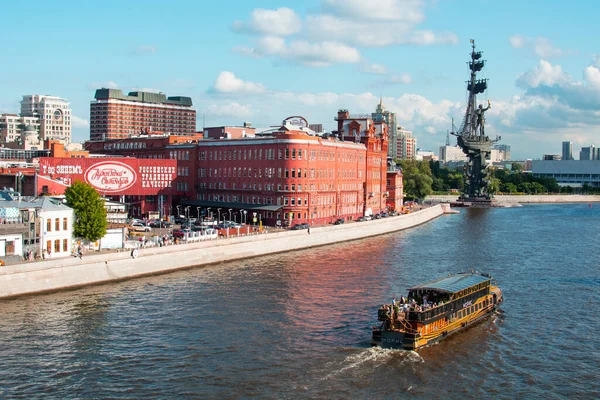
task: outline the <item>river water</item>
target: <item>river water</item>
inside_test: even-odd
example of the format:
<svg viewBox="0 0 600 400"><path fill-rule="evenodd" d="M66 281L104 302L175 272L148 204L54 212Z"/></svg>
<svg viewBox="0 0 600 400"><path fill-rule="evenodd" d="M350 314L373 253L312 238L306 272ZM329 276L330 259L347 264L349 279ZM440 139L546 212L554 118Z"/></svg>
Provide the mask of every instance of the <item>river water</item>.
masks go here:
<svg viewBox="0 0 600 400"><path fill-rule="evenodd" d="M287 399L310 398L344 399L563 398L600 398L600 340L600 204L573 204L569 205L528 205L520 208L462 209L459 215L446 215L411 230L342 244L193 269L170 274L64 292L0 301L0 398L112 398ZM503 309L483 322L432 347L415 352L370 348L370 328L377 323L377 306L405 293L409 287L440 276L473 269L492 273L505 295Z"/></svg>

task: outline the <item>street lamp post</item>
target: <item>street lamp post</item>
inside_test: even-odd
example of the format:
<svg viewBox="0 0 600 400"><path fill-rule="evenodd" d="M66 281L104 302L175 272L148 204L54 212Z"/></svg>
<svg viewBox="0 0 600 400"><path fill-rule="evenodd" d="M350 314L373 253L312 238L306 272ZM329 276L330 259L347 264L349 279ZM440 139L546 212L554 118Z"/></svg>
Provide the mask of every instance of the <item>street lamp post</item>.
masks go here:
<svg viewBox="0 0 600 400"><path fill-rule="evenodd" d="M247 223L247 211L245 210L243 211L244 215L244 223Z"/></svg>
<svg viewBox="0 0 600 400"><path fill-rule="evenodd" d="M189 219L189 212L190 206L186 206L185 209L186 219Z"/></svg>
<svg viewBox="0 0 600 400"><path fill-rule="evenodd" d="M205 210L207 210L207 215L210 219L212 224L212 214L210 212L211 208L209 207Z"/></svg>
<svg viewBox="0 0 600 400"><path fill-rule="evenodd" d="M239 211L240 217L240 224L244 225L242 224L244 223L243 220L244 211L246 211L242 209Z"/></svg>
<svg viewBox="0 0 600 400"><path fill-rule="evenodd" d="M232 218L231 217L232 213L232 209L231 208L227 211L229 211L229 219L231 222Z"/></svg>
<svg viewBox="0 0 600 400"><path fill-rule="evenodd" d="M218 223L219 225L221 220L220 216L221 208L219 208L217 209L218 213Z"/></svg>
<svg viewBox="0 0 600 400"><path fill-rule="evenodd" d="M200 208L202 207L197 207L197 220L200 220Z"/></svg>
<svg viewBox="0 0 600 400"><path fill-rule="evenodd" d="M178 205L176 206L177 214L177 218L180 218L181 217L180 210L180 205Z"/></svg>

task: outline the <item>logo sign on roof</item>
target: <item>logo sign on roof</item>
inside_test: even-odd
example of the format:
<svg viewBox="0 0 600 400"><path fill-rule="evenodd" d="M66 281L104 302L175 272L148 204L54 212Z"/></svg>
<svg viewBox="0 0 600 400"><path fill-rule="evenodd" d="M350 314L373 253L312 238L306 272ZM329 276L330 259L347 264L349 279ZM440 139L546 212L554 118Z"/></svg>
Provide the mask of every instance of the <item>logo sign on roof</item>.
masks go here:
<svg viewBox="0 0 600 400"><path fill-rule="evenodd" d="M85 172L85 181L100 191L109 192L115 192L122 191L134 185L136 181L136 175L134 170L129 166L122 163L110 161L111 162L102 162L94 165Z"/></svg>
<svg viewBox="0 0 600 400"><path fill-rule="evenodd" d="M294 116L286 118L283 122L283 125L288 125L297 126L301 127L308 128L308 122L304 117L300 116Z"/></svg>

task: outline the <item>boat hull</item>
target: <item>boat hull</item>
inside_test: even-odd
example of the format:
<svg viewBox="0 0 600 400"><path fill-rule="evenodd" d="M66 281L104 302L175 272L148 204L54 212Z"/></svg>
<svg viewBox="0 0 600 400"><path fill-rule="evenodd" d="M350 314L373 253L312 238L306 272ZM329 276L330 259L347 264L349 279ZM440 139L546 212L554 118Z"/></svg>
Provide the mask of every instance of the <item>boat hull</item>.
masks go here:
<svg viewBox="0 0 600 400"><path fill-rule="evenodd" d="M462 331L479 322L486 318L496 310L498 306L491 306L476 313L452 322L443 329L424 335L417 333L408 333L401 330L390 330L374 328L371 343L372 346L376 346L384 348L389 348L409 350L416 350L440 341L455 333Z"/></svg>

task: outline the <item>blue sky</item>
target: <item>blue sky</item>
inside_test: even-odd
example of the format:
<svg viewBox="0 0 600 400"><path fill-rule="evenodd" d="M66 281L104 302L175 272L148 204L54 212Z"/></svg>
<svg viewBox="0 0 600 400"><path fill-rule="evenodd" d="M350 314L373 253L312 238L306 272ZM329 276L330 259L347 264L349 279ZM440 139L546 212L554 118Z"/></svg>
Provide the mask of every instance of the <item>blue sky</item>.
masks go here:
<svg viewBox="0 0 600 400"><path fill-rule="evenodd" d="M453 117L459 126L465 105L469 41L472 37L488 62L482 76L490 79L488 92L479 101L491 100L492 108L487 114L486 133L502 136L501 143L510 145L514 159L539 158L544 154L561 154L561 141L573 141L576 155L582 146L597 145L600 126L600 51L598 43L600 3L595 1L485 0L471 2L454 0L369 0L241 1L213 2L178 0L164 1L72 1L52 2L31 0L4 4L0 40L2 50L0 112L17 112L23 94L51 94L69 100L74 117L73 141L89 139L89 104L97 87L120 87L124 92L137 89L161 90L168 96L185 95L192 97L198 114L198 126L240 125L247 120L259 128L275 125L290 115L303 115L312 123L323 123L327 129L333 129L336 110L343 107L353 113L373 112L381 96L386 107L398 114L399 123L418 137L418 147L436 152L444 142Z"/></svg>

